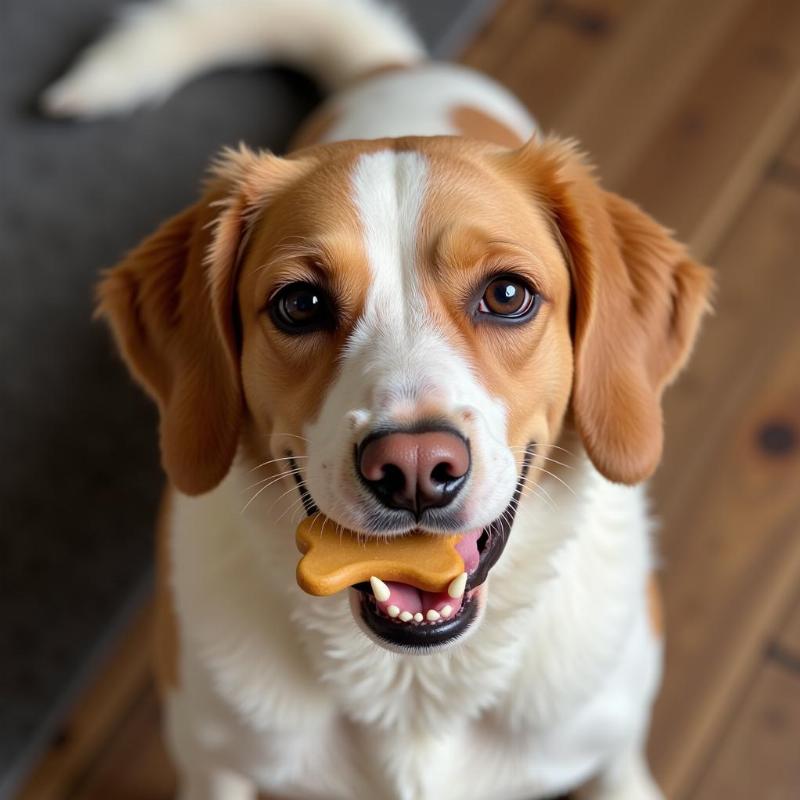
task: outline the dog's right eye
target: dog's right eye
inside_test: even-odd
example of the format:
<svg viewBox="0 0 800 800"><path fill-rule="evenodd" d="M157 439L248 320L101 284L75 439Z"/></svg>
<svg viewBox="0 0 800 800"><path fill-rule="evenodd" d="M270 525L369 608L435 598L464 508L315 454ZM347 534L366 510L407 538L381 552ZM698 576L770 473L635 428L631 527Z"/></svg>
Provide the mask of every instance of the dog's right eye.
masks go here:
<svg viewBox="0 0 800 800"><path fill-rule="evenodd" d="M298 282L284 286L273 295L268 305L268 312L275 325L282 331L292 334L298 334L335 328L335 316L331 300L323 289L310 283Z"/></svg>

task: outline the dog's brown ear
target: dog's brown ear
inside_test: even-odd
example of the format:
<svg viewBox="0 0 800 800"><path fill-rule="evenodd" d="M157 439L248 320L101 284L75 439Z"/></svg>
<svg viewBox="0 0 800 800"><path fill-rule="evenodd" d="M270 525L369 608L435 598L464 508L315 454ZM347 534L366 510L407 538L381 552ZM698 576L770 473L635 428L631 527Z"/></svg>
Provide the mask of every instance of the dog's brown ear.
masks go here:
<svg viewBox="0 0 800 800"><path fill-rule="evenodd" d="M711 270L692 261L683 245L634 204L600 188L587 163L571 144L551 140L527 145L518 155L524 159L524 172L534 180L536 192L551 214L569 261L573 286L575 371L572 400L573 418L589 455L600 472L613 481L634 484L648 478L659 464L663 442L661 395L688 359L704 312L708 309L712 280Z"/></svg>
<svg viewBox="0 0 800 800"><path fill-rule="evenodd" d="M239 358L235 319L235 294L238 262L249 224L271 195L297 170L298 163L243 150L226 152L214 168L215 177L201 201L169 220L103 277L97 288L98 314L108 319L120 351L133 375L158 404L160 415L160 440L163 466L174 485L186 494L199 494L214 488L227 474L237 449L243 402L239 374Z"/></svg>

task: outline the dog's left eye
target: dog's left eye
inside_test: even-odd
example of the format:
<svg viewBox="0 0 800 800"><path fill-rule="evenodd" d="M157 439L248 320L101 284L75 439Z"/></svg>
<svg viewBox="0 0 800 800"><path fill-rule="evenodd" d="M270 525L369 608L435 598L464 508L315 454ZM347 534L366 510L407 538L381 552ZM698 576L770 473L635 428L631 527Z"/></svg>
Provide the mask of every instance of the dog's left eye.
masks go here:
<svg viewBox="0 0 800 800"><path fill-rule="evenodd" d="M287 333L298 334L335 327L335 317L330 299L324 290L317 286L304 282L296 282L283 287L271 298L268 307L268 312L272 320L279 329Z"/></svg>
<svg viewBox="0 0 800 800"><path fill-rule="evenodd" d="M519 278L508 276L500 276L491 280L486 286L477 308L479 314L519 321L529 318L535 311L539 304L539 295L525 282Z"/></svg>

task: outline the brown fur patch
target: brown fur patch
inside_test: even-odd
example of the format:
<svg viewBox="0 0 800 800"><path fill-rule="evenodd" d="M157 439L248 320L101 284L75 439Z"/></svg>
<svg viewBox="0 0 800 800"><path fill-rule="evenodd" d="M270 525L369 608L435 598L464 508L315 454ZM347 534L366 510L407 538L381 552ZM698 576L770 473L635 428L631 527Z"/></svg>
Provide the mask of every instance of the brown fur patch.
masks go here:
<svg viewBox="0 0 800 800"><path fill-rule="evenodd" d="M674 378L689 356L703 314L707 309L711 282L711 271L690 259L685 248L664 229L633 204L601 188L582 155L569 144L554 140L530 143L521 150L503 156L509 177L526 182L530 194L554 220L569 252L575 305L575 382L572 401L574 419L588 453L598 470L612 481L634 484L649 478L660 460L663 439L661 401L662 390Z"/></svg>
<svg viewBox="0 0 800 800"><path fill-rule="evenodd" d="M420 242L420 259L425 295L452 344L471 365L492 397L501 398L508 411L508 440L511 445L524 446L533 440L543 446L556 441L572 387L572 352L568 320L570 289L569 274L560 249L553 238L545 215L513 184L481 158L481 150L466 143L458 148L451 147L441 154L429 154L431 173L421 229L431 231L437 238ZM534 320L523 325L507 325L487 320L476 322L464 307L495 274L512 273L527 281L544 299Z"/></svg>
<svg viewBox="0 0 800 800"><path fill-rule="evenodd" d="M170 544L169 512L172 506L171 490L168 488L163 492L156 524L156 572L154 600L153 657L157 688L163 697L168 690L173 690L179 687L179 634L172 587L173 571Z"/></svg>
<svg viewBox="0 0 800 800"><path fill-rule="evenodd" d="M507 125L479 108L466 105L459 105L450 110L449 115L450 121L460 135L481 140L492 142L505 147L513 148L521 146L526 142L519 134Z"/></svg>
<svg viewBox="0 0 800 800"><path fill-rule="evenodd" d="M660 639L664 637L665 626L664 621L664 614L662 593L658 579L655 573L651 573L647 586L647 595L648 611L651 629L656 638Z"/></svg>
<svg viewBox="0 0 800 800"><path fill-rule="evenodd" d="M241 369L246 409L246 453L263 462L271 452L270 437L273 432L298 435L315 416L336 373L337 358L359 317L369 285L369 271L359 220L350 196L352 167L362 148L348 145L326 148L320 166L269 205L255 227L243 265L237 294L242 331ZM269 299L280 286L297 281L310 281L322 285L335 300L341 322L334 334L323 331L303 336L292 336L277 329L265 311ZM291 448L298 453L300 440L294 438Z"/></svg>
<svg viewBox="0 0 800 800"><path fill-rule="evenodd" d="M201 200L162 225L103 278L98 287L98 314L107 318L130 371L159 405L162 463L174 485L185 494L200 494L214 487L226 475L238 445L242 407L234 309L238 253L255 210L304 168L302 163L244 150L226 152L215 168L216 177Z"/></svg>

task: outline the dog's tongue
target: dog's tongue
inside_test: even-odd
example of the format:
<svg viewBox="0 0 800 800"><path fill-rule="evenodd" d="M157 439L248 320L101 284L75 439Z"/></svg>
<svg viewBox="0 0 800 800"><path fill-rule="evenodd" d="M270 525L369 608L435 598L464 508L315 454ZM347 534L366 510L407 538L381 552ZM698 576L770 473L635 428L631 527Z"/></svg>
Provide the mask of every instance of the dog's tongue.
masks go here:
<svg viewBox="0 0 800 800"><path fill-rule="evenodd" d="M481 531L471 531L461 535L446 536L416 532L386 539L368 538L343 529L319 513L304 520L297 529L297 545L303 555L297 569L297 579L301 588L313 595L328 595L376 577L400 593L412 600L418 596L419 602L444 600L451 582L461 574L476 569L479 557L477 543Z"/></svg>
<svg viewBox="0 0 800 800"><path fill-rule="evenodd" d="M482 529L477 529L463 534L455 545L456 549L461 556L464 564L464 571L468 573L472 572L477 568L480 558L478 547L478 542L482 533Z"/></svg>

